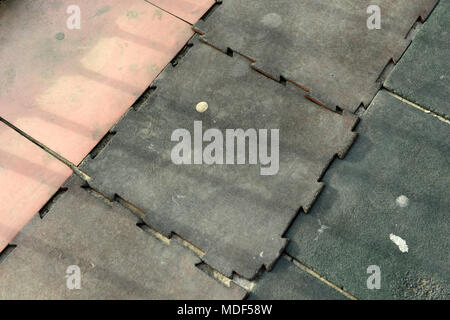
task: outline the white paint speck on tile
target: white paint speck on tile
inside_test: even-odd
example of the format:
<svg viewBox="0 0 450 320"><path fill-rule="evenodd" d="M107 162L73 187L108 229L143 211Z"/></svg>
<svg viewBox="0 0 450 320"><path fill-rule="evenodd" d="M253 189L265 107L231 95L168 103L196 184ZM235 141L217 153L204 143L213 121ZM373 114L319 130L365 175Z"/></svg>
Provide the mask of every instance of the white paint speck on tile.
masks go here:
<svg viewBox="0 0 450 320"><path fill-rule="evenodd" d="M322 233L326 230L330 228L329 227L323 224L322 224L320 219L318 219L318 223L320 227L317 231L317 235L314 240L315 241L317 241Z"/></svg>
<svg viewBox="0 0 450 320"><path fill-rule="evenodd" d="M392 242L398 246L399 250L403 253L407 253L409 250L408 246L405 240L391 233L389 237Z"/></svg>
<svg viewBox="0 0 450 320"><path fill-rule="evenodd" d="M404 208L408 206L409 204L409 198L404 195L400 195L398 198L397 196L396 203L399 207Z"/></svg>
<svg viewBox="0 0 450 320"><path fill-rule="evenodd" d="M271 13L264 16L261 21L264 26L271 28L276 28L280 26L283 22L282 18L279 14L273 13Z"/></svg>

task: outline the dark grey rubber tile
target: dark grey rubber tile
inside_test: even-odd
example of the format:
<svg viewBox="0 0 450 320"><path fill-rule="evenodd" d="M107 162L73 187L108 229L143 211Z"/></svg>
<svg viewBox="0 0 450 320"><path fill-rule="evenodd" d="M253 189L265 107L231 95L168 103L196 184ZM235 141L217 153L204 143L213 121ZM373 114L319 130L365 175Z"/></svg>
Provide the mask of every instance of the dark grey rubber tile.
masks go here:
<svg viewBox="0 0 450 320"><path fill-rule="evenodd" d="M106 148L93 160L88 160L82 167L92 178L91 186L112 198L116 194L148 213L144 221L168 236L175 232L206 252L203 258L207 263L229 276L235 271L247 278L253 278L262 265L270 268L287 243L283 234L300 209L307 211L322 188L319 178L336 155L343 156L357 135L352 130L357 120L355 116L346 113L340 115L317 105L305 98L302 90L292 85L285 87L251 69L247 59L237 56L232 58L194 39L194 45L176 67L170 66L159 76L153 96L137 111L130 111L114 129L117 133ZM171 151L179 141L171 142L172 133L178 129L187 129L194 139L194 121L202 121L203 131L214 127L224 133L226 129L279 129L279 171L274 175L261 175L261 164L248 165L248 143L245 164L235 165L205 164L175 165L171 159ZM202 101L209 103L208 111L202 113L196 112L196 104ZM276 154L276 148L269 142L269 154ZM200 149L192 147L192 152L185 152L190 156Z"/></svg>
<svg viewBox="0 0 450 320"><path fill-rule="evenodd" d="M328 285L304 271L285 258L280 258L274 268L271 272L265 272L257 281L249 297L250 300L343 300L348 298Z"/></svg>
<svg viewBox="0 0 450 320"><path fill-rule="evenodd" d="M187 249L172 241L169 246L136 227L136 218L125 209L116 204L112 205L82 189L78 178L72 177L66 186L68 190L57 199L42 221L38 216L29 223L13 242L18 245L0 264L0 299L242 299L246 293L240 288L233 284L228 288L208 276L195 266L201 260ZM77 265L81 272L81 290L68 290L66 282L72 279L66 277L67 267Z"/></svg>
<svg viewBox="0 0 450 320"><path fill-rule="evenodd" d="M324 177L326 187L309 214L298 218L286 235L291 239L287 252L332 282L358 298L365 299L442 299L447 297L450 270L448 241L449 227L448 210L450 206L449 189L450 182L449 165L450 146L448 142L450 126L436 118L400 101L384 91L380 91L362 118L358 131L359 138L344 161L335 161ZM366 272L370 265L379 265L381 272L381 289L368 290L366 283L370 275ZM402 244L400 238L407 242Z"/></svg>
<svg viewBox="0 0 450 320"><path fill-rule="evenodd" d="M382 84L378 79L385 67L391 59L398 60L410 42L405 37L419 16L426 18L438 0L360 0L356 1L302 0L298 1L286 0L261 0L257 1L225 0L205 22L201 21L194 27L199 31L204 32L207 39L217 47L225 51L229 48L257 60L258 67L277 78L281 75L312 90L315 97L331 107L338 105L343 109L355 111L361 103L368 105ZM367 8L371 5L378 5L381 10L381 29L368 30L367 21L371 14L367 14Z"/></svg>
<svg viewBox="0 0 450 320"><path fill-rule="evenodd" d="M385 87L407 99L448 118L450 115L450 101L449 97L450 89L450 5L450 1L441 1L433 13L424 25L409 48L394 69L385 83Z"/></svg>

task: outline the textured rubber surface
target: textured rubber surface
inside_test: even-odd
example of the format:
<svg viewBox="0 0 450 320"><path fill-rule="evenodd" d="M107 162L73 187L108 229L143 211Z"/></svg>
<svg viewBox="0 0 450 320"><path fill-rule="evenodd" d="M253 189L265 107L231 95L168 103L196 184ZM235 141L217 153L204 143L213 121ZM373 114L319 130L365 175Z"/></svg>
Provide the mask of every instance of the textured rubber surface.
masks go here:
<svg viewBox="0 0 450 320"><path fill-rule="evenodd" d="M254 288L249 296L249 300L342 300L347 298L336 290L328 285L302 270L291 262L284 258L280 258L272 271L264 273L258 279Z"/></svg>
<svg viewBox="0 0 450 320"><path fill-rule="evenodd" d="M85 0L75 1L80 9L81 19L80 29L69 29L67 25L75 11L66 12L74 2L69 0L54 1L40 0L14 0L3 2L0 12L0 57L0 116L77 165L118 120L193 35L190 25L142 0L101 0L95 1Z"/></svg>
<svg viewBox="0 0 450 320"><path fill-rule="evenodd" d="M172 14L192 24L194 24L213 6L216 1L214 0L145 0Z"/></svg>
<svg viewBox="0 0 450 320"><path fill-rule="evenodd" d="M70 169L57 160L40 148L0 121L0 253L14 237L25 225L46 203L72 173Z"/></svg>
<svg viewBox="0 0 450 320"><path fill-rule="evenodd" d="M449 276L448 236L449 232L448 213L450 202L448 195L450 176L448 171L450 146L447 138L450 132L449 125L381 91L363 116L358 130L359 138L346 157L345 161L335 161L324 177L326 187L309 214L296 220L287 235L291 240L287 252L332 282L360 299L447 299ZM366 272L370 265L379 266L381 273L381 289L368 290L366 283L370 275ZM408 248L404 247L398 236L405 241Z"/></svg>
<svg viewBox="0 0 450 320"><path fill-rule="evenodd" d="M245 58L227 56L194 38L194 45L176 67L169 66L157 80L155 94L136 111L131 110L114 128L117 133L107 147L93 160L88 160L81 168L93 178L91 185L109 197L117 194L147 213L146 222L166 235L175 232L206 252L205 261L228 276L234 271L251 279L263 265L270 268L286 244L282 235L301 207L307 211L322 188L318 180L336 154L343 157L357 135L351 131L358 118L346 113L340 115L319 106L305 98L302 90L292 85L285 87L253 70ZM175 165L171 159L172 148L178 143L170 140L175 129L187 129L193 134L194 121L202 121L203 131L214 127L225 133L225 129L279 129L279 172L275 175L261 175L261 165L249 165L247 156L246 164L232 165ZM196 104L204 100L210 105L205 113L196 112ZM271 145L269 137L269 155Z"/></svg>
<svg viewBox="0 0 450 320"><path fill-rule="evenodd" d="M450 117L450 103L448 95L450 91L450 57L449 53L450 33L450 1L441 1L424 25L410 47L390 75L384 85L391 90L405 98L439 114L448 118Z"/></svg>
<svg viewBox="0 0 450 320"><path fill-rule="evenodd" d="M381 81L377 81L388 63L391 59L398 60L411 41L404 39L419 16L426 17L438 0L360 0L356 1L302 0L298 1L286 0L265 0L255 1L225 0L206 21L199 21L195 29L205 33L206 38L217 47L225 51L229 48L256 60L259 67L276 78L282 77L296 82L311 90L316 98L331 107L338 107L354 112L362 102L367 107L381 85ZM372 15L367 13L367 8L371 5L378 5L381 10L381 29L369 30L367 26L367 19Z"/></svg>
<svg viewBox="0 0 450 320"><path fill-rule="evenodd" d="M239 299L244 298L246 294L244 290L232 283L229 288L210 277L195 266L201 260L191 252L174 241L167 245L136 226L137 219L127 210L116 204L109 204L102 199L95 197L82 189L79 179L73 176L66 186L68 190L57 199L43 220L38 217L31 221L13 242L18 246L0 264L1 283L0 290L0 299ZM66 284L71 280L66 272L69 266L79 266L81 273L81 290L69 290Z"/></svg>

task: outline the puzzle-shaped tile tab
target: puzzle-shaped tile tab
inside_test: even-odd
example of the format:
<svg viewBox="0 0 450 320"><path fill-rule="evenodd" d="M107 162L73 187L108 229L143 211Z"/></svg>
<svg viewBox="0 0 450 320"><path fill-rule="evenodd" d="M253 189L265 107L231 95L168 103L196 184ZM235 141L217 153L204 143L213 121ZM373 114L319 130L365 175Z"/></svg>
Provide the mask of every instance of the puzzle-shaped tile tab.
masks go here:
<svg viewBox="0 0 450 320"><path fill-rule="evenodd" d="M319 179L336 154L343 157L357 135L351 131L357 120L355 116L345 113L341 115L325 109L305 98L302 90L292 85L283 86L253 70L245 58L228 56L195 39L192 47L176 67L169 66L160 76L155 84L157 88L152 97L136 111L131 110L114 129L116 133L107 147L93 160L89 160L81 167L92 177L91 186L110 197L118 195L148 213L144 221L168 236L174 231L206 252L203 258L206 262L228 276L235 271L247 278L253 278L262 265L270 268L286 244L282 235L301 207L307 212L322 188ZM235 153L235 144L238 139L244 148ZM237 134L236 129L241 129L241 140L227 134ZM187 148L182 152L177 151L181 143Z"/></svg>
<svg viewBox="0 0 450 320"><path fill-rule="evenodd" d="M330 281L360 299L447 299L449 276L448 235L449 231L448 209L450 205L448 194L450 175L448 170L450 148L447 138L450 132L450 125L395 98L385 91L381 91L363 116L358 130L359 138L346 157L345 161L335 161L323 178L327 186L309 214L297 220L287 234L291 241L287 249L288 253L316 271Z"/></svg>
<svg viewBox="0 0 450 320"><path fill-rule="evenodd" d="M271 0L252 1L226 0L205 22L201 20L195 28L203 33L211 43L225 51L229 48L256 60L260 68L276 78L283 77L298 83L311 90L316 98L333 108L337 105L342 109L355 111L362 102L367 107L381 85L381 81L377 81L388 63L391 59L398 60L410 42L405 37L420 15L425 19L438 0L376 0L351 1L307 0L296 1L288 0L275 1ZM377 10L372 9L375 4L381 11L380 29L371 29Z"/></svg>
<svg viewBox="0 0 450 320"><path fill-rule="evenodd" d="M137 219L127 210L116 203L108 203L103 199L95 197L81 188L81 183L74 175L66 185L68 190L57 199L43 219L36 217L19 235L14 241L17 246L0 265L1 280L0 291L0 299L240 299L244 298L246 294L244 290L232 283L227 287L207 275L195 266L201 260L191 252L172 240L169 246L135 226Z"/></svg>
<svg viewBox="0 0 450 320"><path fill-rule="evenodd" d="M449 52L450 34L450 2L446 1L441 1L424 25L415 39L393 71L385 83L386 87L405 98L439 114L448 118L450 117L450 101L448 96L450 91L450 56Z"/></svg>

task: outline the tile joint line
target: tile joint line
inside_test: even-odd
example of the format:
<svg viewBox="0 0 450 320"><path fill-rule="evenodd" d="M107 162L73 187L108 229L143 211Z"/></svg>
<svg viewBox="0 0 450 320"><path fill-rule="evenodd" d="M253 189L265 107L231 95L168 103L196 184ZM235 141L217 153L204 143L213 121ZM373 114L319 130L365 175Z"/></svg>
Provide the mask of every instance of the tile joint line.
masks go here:
<svg viewBox="0 0 450 320"><path fill-rule="evenodd" d="M191 26L193 26L193 24L174 14L168 11L153 3L148 0L144 0L144 1L153 6L157 8L178 19L190 25Z"/></svg>
<svg viewBox="0 0 450 320"><path fill-rule="evenodd" d="M293 263L295 266L306 272L339 292L348 298L352 300L359 300L359 299L347 292L342 289L322 276L299 261L295 258L286 253L283 253L282 257Z"/></svg>
<svg viewBox="0 0 450 320"><path fill-rule="evenodd" d="M0 117L0 122L3 123L11 129L15 131L20 135L28 140L52 156L56 159L64 164L70 168L77 175L84 180L89 181L90 177L79 169L78 167L68 160L62 156L34 138L11 123L2 117Z"/></svg>
<svg viewBox="0 0 450 320"><path fill-rule="evenodd" d="M438 114L415 103L399 95L384 87L380 90L385 90L388 94L401 101L419 110L436 118L445 123L450 125L450 120L446 117Z"/></svg>

